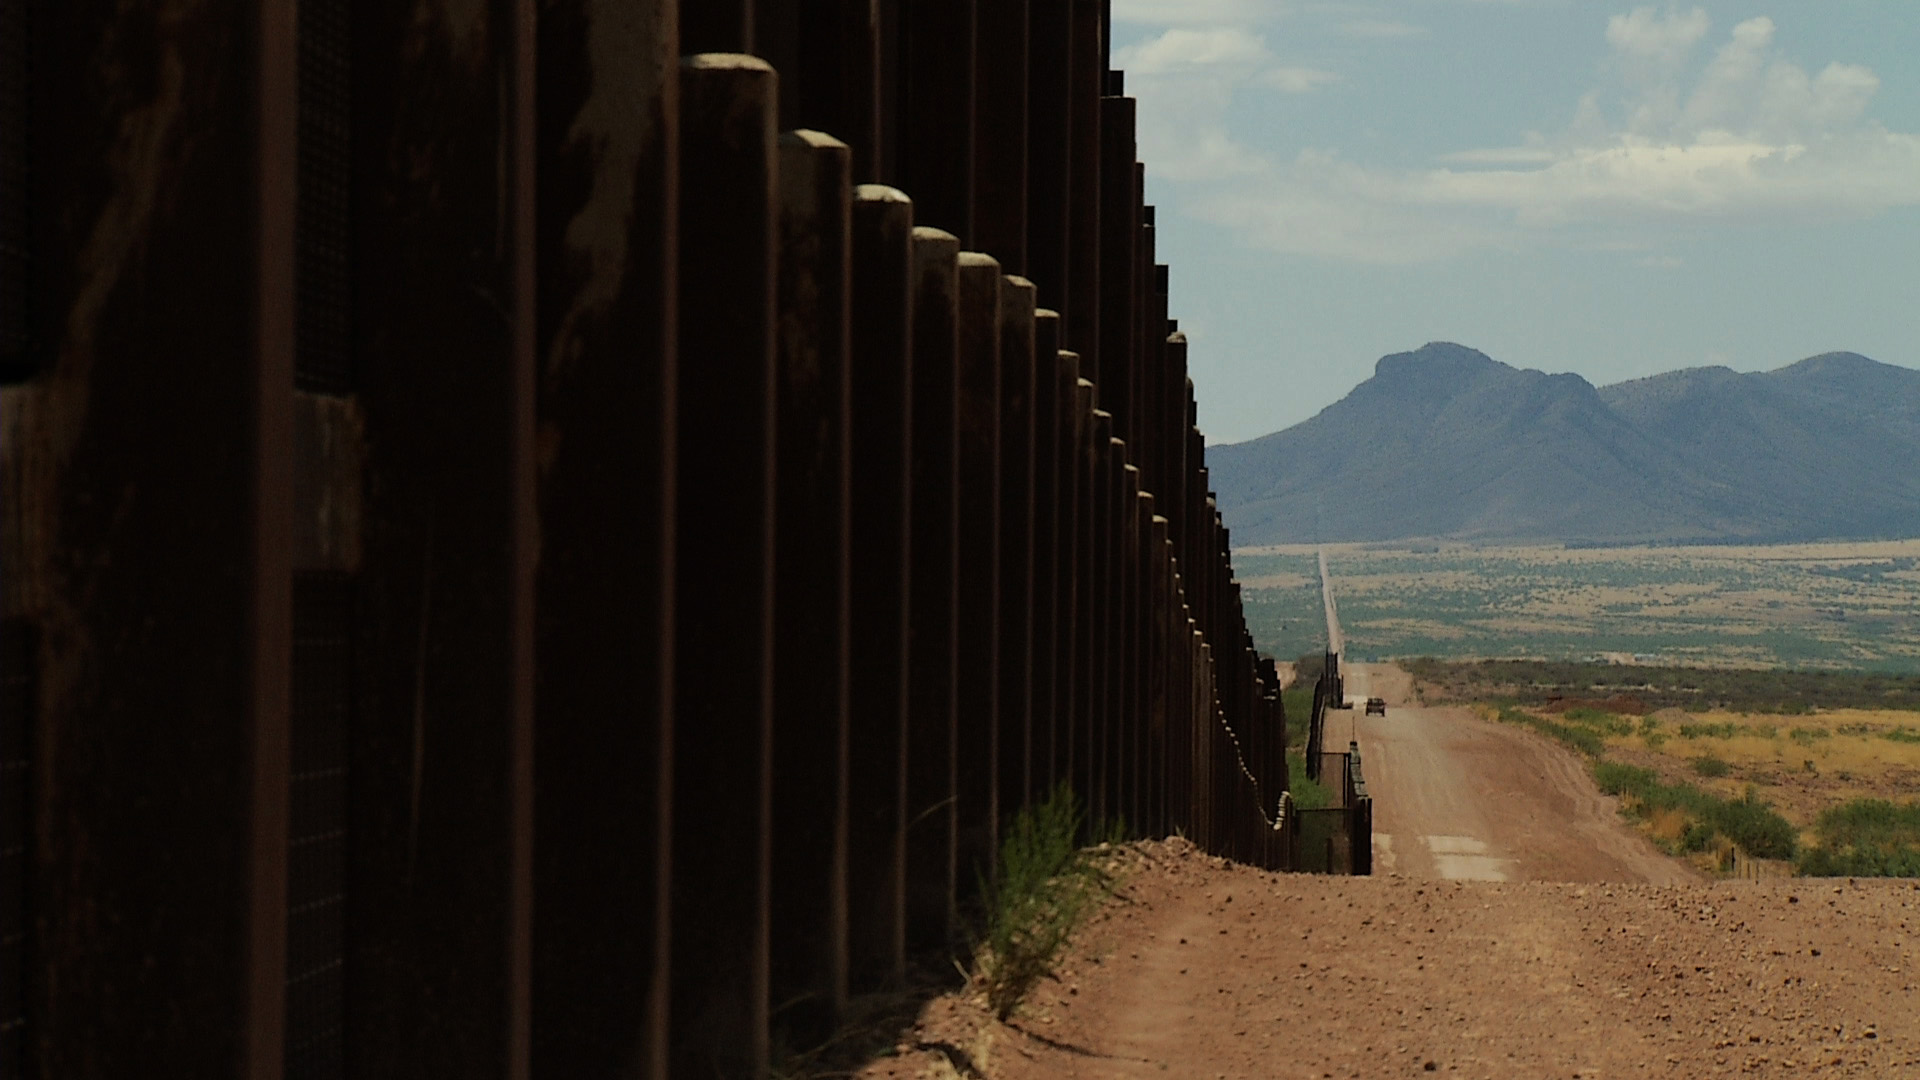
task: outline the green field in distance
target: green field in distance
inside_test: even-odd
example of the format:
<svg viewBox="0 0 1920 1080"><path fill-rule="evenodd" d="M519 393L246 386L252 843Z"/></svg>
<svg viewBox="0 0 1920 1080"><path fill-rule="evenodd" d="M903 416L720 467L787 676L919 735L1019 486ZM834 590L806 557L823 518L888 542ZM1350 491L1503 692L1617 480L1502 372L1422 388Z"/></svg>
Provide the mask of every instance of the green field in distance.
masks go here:
<svg viewBox="0 0 1920 1080"><path fill-rule="evenodd" d="M1349 656L1360 659L1397 657L1593 659L1663 664L1920 672L1920 540L1752 546L1598 547L1477 547L1460 543L1326 545ZM1323 648L1325 637L1313 545L1237 549L1233 556L1251 631L1259 647L1284 660Z"/></svg>

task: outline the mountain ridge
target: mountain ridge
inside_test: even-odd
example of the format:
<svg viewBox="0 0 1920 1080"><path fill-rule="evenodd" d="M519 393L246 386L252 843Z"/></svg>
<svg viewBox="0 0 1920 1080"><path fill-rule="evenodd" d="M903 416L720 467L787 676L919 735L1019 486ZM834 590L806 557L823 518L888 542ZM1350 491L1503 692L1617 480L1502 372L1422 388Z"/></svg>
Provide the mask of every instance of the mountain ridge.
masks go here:
<svg viewBox="0 0 1920 1080"><path fill-rule="evenodd" d="M1743 373L1722 367L1689 368L1597 387L1578 375L1516 368L1461 344L1436 342L1380 358L1371 377L1309 420L1253 440L1208 448L1208 466L1235 544L1432 538L1588 542L1783 540L1920 535L1920 373L1847 352L1823 353L1768 372Z"/></svg>

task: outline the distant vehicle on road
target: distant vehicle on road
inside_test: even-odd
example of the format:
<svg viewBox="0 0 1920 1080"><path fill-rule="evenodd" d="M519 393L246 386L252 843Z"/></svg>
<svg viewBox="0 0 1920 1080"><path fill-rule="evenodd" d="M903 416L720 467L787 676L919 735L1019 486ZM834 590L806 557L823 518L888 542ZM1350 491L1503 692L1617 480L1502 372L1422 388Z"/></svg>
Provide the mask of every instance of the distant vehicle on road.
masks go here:
<svg viewBox="0 0 1920 1080"><path fill-rule="evenodd" d="M1386 706L1383 698L1377 697L1369 697L1365 703L1365 714L1385 716Z"/></svg>

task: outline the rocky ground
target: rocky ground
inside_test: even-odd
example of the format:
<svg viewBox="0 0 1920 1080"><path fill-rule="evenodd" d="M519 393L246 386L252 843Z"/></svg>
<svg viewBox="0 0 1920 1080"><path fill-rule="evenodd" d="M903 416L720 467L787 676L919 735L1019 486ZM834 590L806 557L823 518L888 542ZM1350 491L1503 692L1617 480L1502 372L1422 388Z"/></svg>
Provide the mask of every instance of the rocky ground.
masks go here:
<svg viewBox="0 0 1920 1080"><path fill-rule="evenodd" d="M1010 1023L995 1023L972 994L952 994L929 1004L894 1056L870 1063L859 1077L973 1076L1005 1080L1045 1077L1375 1077L1435 1074L1478 1077L1920 1075L1920 882L1806 879L1664 886L1339 878L1264 873L1201 854L1181 840L1140 845L1140 859L1111 904L1083 931L1056 980L1045 982Z"/></svg>

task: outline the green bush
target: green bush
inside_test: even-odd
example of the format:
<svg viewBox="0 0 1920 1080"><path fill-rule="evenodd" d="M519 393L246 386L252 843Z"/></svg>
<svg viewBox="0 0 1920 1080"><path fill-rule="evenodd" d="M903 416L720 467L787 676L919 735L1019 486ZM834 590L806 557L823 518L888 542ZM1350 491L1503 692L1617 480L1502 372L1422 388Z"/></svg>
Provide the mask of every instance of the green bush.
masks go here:
<svg viewBox="0 0 1920 1080"><path fill-rule="evenodd" d="M1018 812L1000 846L998 880L981 886L986 902L986 926L976 949L976 969L984 980L989 1003L1001 1020L1007 1018L1039 980L1051 973L1058 953L1103 893L1105 876L1076 845L1083 815L1069 786L1062 783L1043 804Z"/></svg>
<svg viewBox="0 0 1920 1080"><path fill-rule="evenodd" d="M1723 777L1728 775L1730 771L1730 765L1724 760L1710 755L1696 758L1691 761L1691 768L1696 774L1706 777Z"/></svg>
<svg viewBox="0 0 1920 1080"><path fill-rule="evenodd" d="M1810 745L1813 741L1830 737L1830 733L1824 729L1812 729L1796 727L1789 732L1789 736L1797 743L1804 745Z"/></svg>
<svg viewBox="0 0 1920 1080"><path fill-rule="evenodd" d="M1685 739L1708 738L1731 738L1740 733L1739 725L1729 722L1718 723L1683 723L1678 726L1678 734Z"/></svg>
<svg viewBox="0 0 1920 1080"><path fill-rule="evenodd" d="M1333 791L1327 786L1306 776L1304 752L1290 752L1287 757L1289 772L1289 790L1297 809L1318 809L1333 805Z"/></svg>
<svg viewBox="0 0 1920 1080"><path fill-rule="evenodd" d="M1710 826L1702 822L1689 822L1681 838L1681 847L1688 852L1698 852L1707 850L1711 846L1717 832Z"/></svg>
<svg viewBox="0 0 1920 1080"><path fill-rule="evenodd" d="M1633 721L1612 712L1586 707L1577 707L1566 710L1562 717L1566 722L1593 729L1607 735L1630 735L1634 729Z"/></svg>
<svg viewBox="0 0 1920 1080"><path fill-rule="evenodd" d="M1631 812L1643 817L1667 810L1678 810L1690 819L1689 832L1682 843L1694 842L1693 825L1703 826L1734 843L1754 858L1790 859L1797 851L1797 834L1793 826L1750 790L1739 799L1724 799L1687 784L1665 784L1652 769L1600 761L1593 766L1596 783L1605 794L1629 797L1632 803Z"/></svg>
<svg viewBox="0 0 1920 1080"><path fill-rule="evenodd" d="M1808 850L1799 862L1800 873L1814 876L1877 876L1920 877L1920 800L1903 805L1880 799L1861 799L1830 808L1820 815L1815 830L1821 844Z"/></svg>
<svg viewBox="0 0 1920 1080"><path fill-rule="evenodd" d="M1913 744L1920 743L1920 730L1904 728L1895 728L1882 733L1882 737L1892 742Z"/></svg>
<svg viewBox="0 0 1920 1080"><path fill-rule="evenodd" d="M1590 728L1560 723L1546 717L1539 716L1514 706L1502 706L1498 713L1498 719L1502 722L1529 727L1589 757L1598 757L1604 748L1602 736Z"/></svg>

